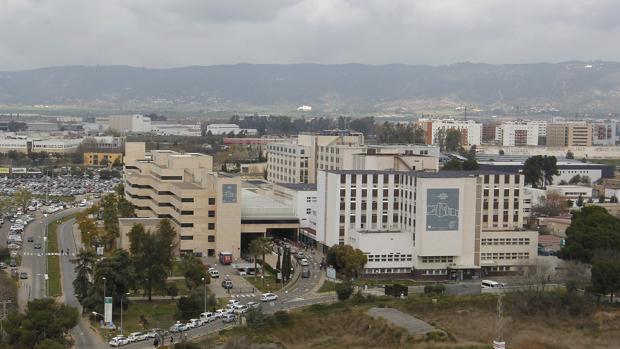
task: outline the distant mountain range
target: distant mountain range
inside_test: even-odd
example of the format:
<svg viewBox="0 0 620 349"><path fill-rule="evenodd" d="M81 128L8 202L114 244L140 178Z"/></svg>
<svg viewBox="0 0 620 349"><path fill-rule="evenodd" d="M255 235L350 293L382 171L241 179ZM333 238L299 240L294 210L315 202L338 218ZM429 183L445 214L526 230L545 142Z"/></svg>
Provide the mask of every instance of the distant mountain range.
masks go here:
<svg viewBox="0 0 620 349"><path fill-rule="evenodd" d="M522 64L500 65L462 63L444 66L402 65L366 65L358 64L326 65L310 64L264 65L245 64L218 66L195 66L166 69L150 69L125 66L65 66L13 72L0 72L0 103L7 104L101 105L118 106L131 105L152 106L153 110L179 107L198 110L264 110L295 111L296 107L305 104L312 106L315 112L352 113L360 112L379 113L410 113L467 106L471 110L476 109L506 111L530 107L558 109L567 114L578 112L613 113L620 111L620 63L606 62L565 62L554 64Z"/></svg>

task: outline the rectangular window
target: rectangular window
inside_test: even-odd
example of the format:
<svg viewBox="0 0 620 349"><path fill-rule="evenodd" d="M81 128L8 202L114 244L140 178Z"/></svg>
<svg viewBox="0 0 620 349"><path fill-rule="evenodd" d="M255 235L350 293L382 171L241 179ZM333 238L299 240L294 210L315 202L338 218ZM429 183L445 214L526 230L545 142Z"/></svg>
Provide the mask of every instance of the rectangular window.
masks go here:
<svg viewBox="0 0 620 349"><path fill-rule="evenodd" d="M194 224L192 223L182 223L179 225L183 228L193 228L194 226Z"/></svg>
<svg viewBox="0 0 620 349"><path fill-rule="evenodd" d="M194 202L194 198L183 198L182 197L181 202Z"/></svg>
<svg viewBox="0 0 620 349"><path fill-rule="evenodd" d="M181 215L193 215L194 213L194 211L188 210L182 210L181 213Z"/></svg>
<svg viewBox="0 0 620 349"><path fill-rule="evenodd" d="M215 230L215 223L208 223L208 230Z"/></svg>
<svg viewBox="0 0 620 349"><path fill-rule="evenodd" d="M215 198L208 198L208 204L211 205L215 205L216 203Z"/></svg>
<svg viewBox="0 0 620 349"><path fill-rule="evenodd" d="M209 212L208 210L208 217L215 217L215 212L214 210L210 210Z"/></svg>
<svg viewBox="0 0 620 349"><path fill-rule="evenodd" d="M181 235L180 238L180 240L193 240L193 236L191 236Z"/></svg>
<svg viewBox="0 0 620 349"><path fill-rule="evenodd" d="M208 235L208 242L215 242L215 236L213 235Z"/></svg>

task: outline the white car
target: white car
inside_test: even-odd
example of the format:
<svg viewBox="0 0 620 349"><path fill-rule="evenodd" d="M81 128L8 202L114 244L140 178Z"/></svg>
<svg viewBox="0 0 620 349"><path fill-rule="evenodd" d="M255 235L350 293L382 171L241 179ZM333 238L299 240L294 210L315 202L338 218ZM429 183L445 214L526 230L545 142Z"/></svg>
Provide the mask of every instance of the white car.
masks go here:
<svg viewBox="0 0 620 349"><path fill-rule="evenodd" d="M263 302L267 302L274 301L278 299L278 297L276 294L270 293L266 293L261 295L260 300Z"/></svg>
<svg viewBox="0 0 620 349"><path fill-rule="evenodd" d="M228 305L237 305L241 304L239 300L237 299L232 299L228 301Z"/></svg>
<svg viewBox="0 0 620 349"><path fill-rule="evenodd" d="M211 278L219 278L219 271L213 268L209 268L208 272Z"/></svg>
<svg viewBox="0 0 620 349"><path fill-rule="evenodd" d="M226 313L227 315L227 311L223 309L219 309L215 311L214 316L217 318L222 318Z"/></svg>
<svg viewBox="0 0 620 349"><path fill-rule="evenodd" d="M309 264L309 263L307 259L304 258L300 260L299 263L302 266L308 266Z"/></svg>
<svg viewBox="0 0 620 349"><path fill-rule="evenodd" d="M128 341L131 342L135 342L142 341L147 339L147 336L141 332L132 332L127 338Z"/></svg>
<svg viewBox="0 0 620 349"><path fill-rule="evenodd" d="M186 324L188 328L194 328L198 327L202 325L201 321L198 319L190 319Z"/></svg>
<svg viewBox="0 0 620 349"><path fill-rule="evenodd" d="M260 304L256 302L252 301L251 301L247 303L246 302L246 306L248 306L250 308L259 308L260 306Z"/></svg>
<svg viewBox="0 0 620 349"><path fill-rule="evenodd" d="M201 313L200 316L201 319L205 324L215 320L217 317L214 313L210 312L204 312L206 313Z"/></svg>
<svg viewBox="0 0 620 349"><path fill-rule="evenodd" d="M109 345L115 347L117 347L129 344L129 340L126 337L122 336L115 336L117 337L113 337L109 342Z"/></svg>
<svg viewBox="0 0 620 349"><path fill-rule="evenodd" d="M246 313L249 309L250 308L246 305L236 305L234 306L233 307L233 313L238 314L242 314Z"/></svg>

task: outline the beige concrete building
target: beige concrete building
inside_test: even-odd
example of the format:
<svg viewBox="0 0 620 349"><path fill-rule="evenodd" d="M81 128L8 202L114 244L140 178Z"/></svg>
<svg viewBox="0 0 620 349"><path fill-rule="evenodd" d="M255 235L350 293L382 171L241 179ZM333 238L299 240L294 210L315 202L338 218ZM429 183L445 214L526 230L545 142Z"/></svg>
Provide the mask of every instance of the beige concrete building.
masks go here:
<svg viewBox="0 0 620 349"><path fill-rule="evenodd" d="M567 122L565 123L549 123L547 126L547 137L546 142L547 146L586 146L584 147L592 146L592 125L585 122Z"/></svg>
<svg viewBox="0 0 620 349"><path fill-rule="evenodd" d="M266 196L258 195L256 190L245 188L240 176L233 176L213 171L212 156L193 153L184 154L160 150L147 154L144 149L144 143L127 142L126 146L125 179L125 194L127 199L134 206L137 218L121 219L121 237L118 244L122 248L129 248L126 234L135 223L142 223L148 226L154 226L159 219L165 218L170 220L178 234L178 252L210 256L215 256L222 252L231 252L236 260L243 254L252 239L263 236L284 236L296 240L300 220L296 217L294 208L281 204Z"/></svg>

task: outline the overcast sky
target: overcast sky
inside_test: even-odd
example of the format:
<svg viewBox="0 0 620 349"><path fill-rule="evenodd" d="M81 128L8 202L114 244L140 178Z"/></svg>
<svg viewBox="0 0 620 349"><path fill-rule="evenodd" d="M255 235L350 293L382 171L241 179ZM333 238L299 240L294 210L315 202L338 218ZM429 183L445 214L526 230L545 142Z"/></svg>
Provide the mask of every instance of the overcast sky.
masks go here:
<svg viewBox="0 0 620 349"><path fill-rule="evenodd" d="M281 0L0 0L0 70L16 70L58 65L106 65L117 64L150 67L247 63L371 63L446 64L465 61L495 63L555 62L575 59L620 61L620 0Z"/></svg>

